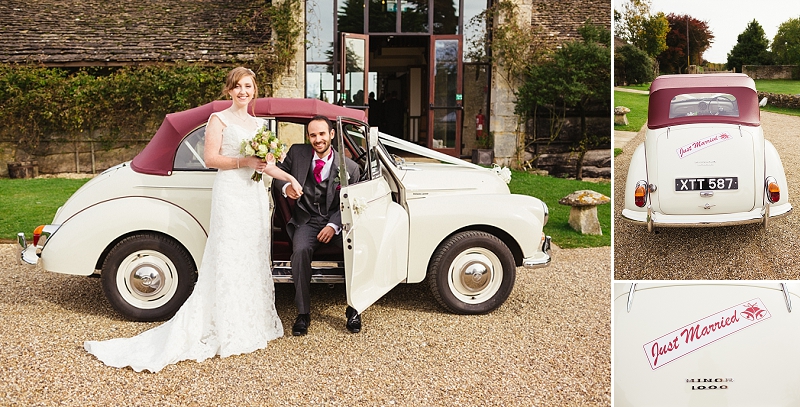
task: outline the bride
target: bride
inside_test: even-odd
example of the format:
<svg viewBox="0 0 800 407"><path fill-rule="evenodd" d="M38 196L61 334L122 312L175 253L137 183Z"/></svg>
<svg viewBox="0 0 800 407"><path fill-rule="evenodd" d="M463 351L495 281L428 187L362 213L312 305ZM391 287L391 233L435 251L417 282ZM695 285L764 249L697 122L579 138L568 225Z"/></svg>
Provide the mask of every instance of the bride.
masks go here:
<svg viewBox="0 0 800 407"><path fill-rule="evenodd" d="M296 179L274 165L274 161L266 162L255 156L242 157L239 152L242 141L253 137L258 129L264 125L263 120L248 114L248 107L257 97L255 74L247 68L239 67L228 72L223 93L234 101L229 109L212 114L206 127L204 157L207 166L218 170L212 189L210 225L208 238L194 291L174 316L163 324L131 338L120 338L103 341L86 341L83 347L108 366L119 367L131 366L135 371L149 370L156 373L167 365L190 359L200 362L216 355L223 357L250 352L266 347L268 341L283 336L283 327L275 308L273 283L270 270L269 201L263 183L251 181L252 170L263 172L272 177L289 182L299 194L303 191Z"/></svg>

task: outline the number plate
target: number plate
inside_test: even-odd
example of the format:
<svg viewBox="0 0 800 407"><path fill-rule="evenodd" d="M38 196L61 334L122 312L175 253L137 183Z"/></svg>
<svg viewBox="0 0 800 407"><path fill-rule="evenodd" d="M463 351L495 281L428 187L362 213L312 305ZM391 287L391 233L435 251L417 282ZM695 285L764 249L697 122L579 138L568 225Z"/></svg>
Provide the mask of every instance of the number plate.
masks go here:
<svg viewBox="0 0 800 407"><path fill-rule="evenodd" d="M707 178L675 178L675 191L689 191L712 190L734 190L738 189L738 177L711 177Z"/></svg>

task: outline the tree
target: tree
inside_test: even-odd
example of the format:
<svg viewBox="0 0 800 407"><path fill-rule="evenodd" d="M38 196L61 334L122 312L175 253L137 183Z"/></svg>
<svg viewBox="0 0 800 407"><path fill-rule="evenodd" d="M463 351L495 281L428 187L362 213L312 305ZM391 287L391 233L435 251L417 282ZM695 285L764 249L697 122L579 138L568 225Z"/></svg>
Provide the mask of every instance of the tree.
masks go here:
<svg viewBox="0 0 800 407"><path fill-rule="evenodd" d="M617 29L617 36L647 53L650 57L654 58L667 48L666 43L666 36L669 29L669 23L664 14L660 12L654 15L650 14L650 0L631 0L627 3L623 4L623 12L620 13L615 10L614 16Z"/></svg>
<svg viewBox="0 0 800 407"><path fill-rule="evenodd" d="M769 49L769 42L763 29L759 23L754 19L738 37L737 43L727 55L727 69L734 69L738 72L742 72L742 65L773 65L774 59Z"/></svg>
<svg viewBox="0 0 800 407"><path fill-rule="evenodd" d="M614 58L614 66L615 84L619 85L628 84L638 84L650 82L654 79L654 60L647 55L644 51L630 44L626 44L615 49Z"/></svg>
<svg viewBox="0 0 800 407"><path fill-rule="evenodd" d="M643 31L644 21L650 14L650 0L630 0L622 5L622 12L614 11L614 15L616 32L616 36L624 40L629 43L634 43Z"/></svg>
<svg viewBox="0 0 800 407"><path fill-rule="evenodd" d="M777 33L773 40L772 49L777 64L784 65L796 65L800 64L800 18L791 18L779 26Z"/></svg>
<svg viewBox="0 0 800 407"><path fill-rule="evenodd" d="M669 32L669 22L662 11L653 15L643 22L644 33L633 43L633 45L646 52L649 57L654 58L662 52L667 49L666 40L667 33Z"/></svg>
<svg viewBox="0 0 800 407"><path fill-rule="evenodd" d="M552 53L550 58L541 63L532 65L528 68L528 76L518 92L517 114L528 115L540 107L558 113L563 121L567 108L574 108L580 116L580 141L574 150L578 153L576 168L576 179L582 179L583 156L589 149L603 142L603 137L588 133L586 124L587 110L591 104L601 104L610 113L610 88L609 84L611 68L610 32L587 21L579 30L582 39L567 43Z"/></svg>
<svg viewBox="0 0 800 407"><path fill-rule="evenodd" d="M707 22L695 19L688 15L677 15L672 13L666 16L670 26L670 30L667 35L666 42L668 48L657 57L661 71L669 73L677 73L686 72L690 64L698 65L703 62L702 55L710 46L713 41L714 37L709 28ZM687 59L687 24L688 26L688 55Z"/></svg>

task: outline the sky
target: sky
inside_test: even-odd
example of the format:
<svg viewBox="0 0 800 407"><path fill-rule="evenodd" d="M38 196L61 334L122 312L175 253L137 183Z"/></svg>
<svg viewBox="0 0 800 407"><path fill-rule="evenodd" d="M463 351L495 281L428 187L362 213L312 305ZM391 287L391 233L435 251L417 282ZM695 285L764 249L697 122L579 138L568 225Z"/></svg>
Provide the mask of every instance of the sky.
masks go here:
<svg viewBox="0 0 800 407"><path fill-rule="evenodd" d="M715 37L710 48L706 50L703 56L708 62L723 63L727 62L727 55L736 44L738 36L744 31L749 23L754 19L761 25L765 32L767 39L772 42L780 24L792 18L800 18L800 1L796 0L715 0L711 1L695 0L652 0L650 9L652 14L662 11L666 15L673 13L680 15L687 14L696 19L706 22L710 30ZM627 0L613 0L616 9L621 12L621 5Z"/></svg>

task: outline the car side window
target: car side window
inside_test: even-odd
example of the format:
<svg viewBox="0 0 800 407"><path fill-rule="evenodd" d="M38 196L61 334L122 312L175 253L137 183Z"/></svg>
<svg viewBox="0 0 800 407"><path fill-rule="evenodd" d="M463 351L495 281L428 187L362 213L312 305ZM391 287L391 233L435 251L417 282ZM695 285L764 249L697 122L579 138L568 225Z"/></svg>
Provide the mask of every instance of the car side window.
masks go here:
<svg viewBox="0 0 800 407"><path fill-rule="evenodd" d="M203 157L204 147L205 125L188 134L181 142L176 154L173 166L173 170L194 171L201 170L214 171L214 169L210 169L206 167Z"/></svg>
<svg viewBox="0 0 800 407"><path fill-rule="evenodd" d="M360 166L362 175L359 181L363 181L375 179L381 177L380 161L378 159L377 155L368 144L366 135L367 127L350 124L344 124L344 129L347 142L353 151L352 154L347 154Z"/></svg>
<svg viewBox="0 0 800 407"><path fill-rule="evenodd" d="M724 93L691 93L676 95L670 102L669 118L674 118L692 116L726 116L739 117L739 113L738 104L736 98L732 95Z"/></svg>

